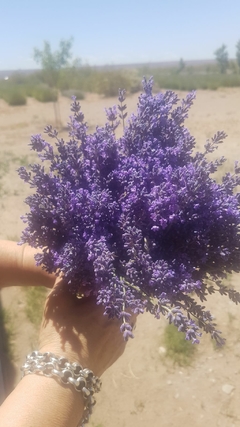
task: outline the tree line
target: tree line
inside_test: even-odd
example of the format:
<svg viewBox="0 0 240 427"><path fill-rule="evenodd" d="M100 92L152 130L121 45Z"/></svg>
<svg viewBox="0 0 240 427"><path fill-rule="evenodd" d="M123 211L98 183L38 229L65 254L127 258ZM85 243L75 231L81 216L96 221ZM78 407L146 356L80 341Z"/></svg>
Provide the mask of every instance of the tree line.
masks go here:
<svg viewBox="0 0 240 427"><path fill-rule="evenodd" d="M224 74L226 73L228 68L229 68L229 56L228 52L227 47L224 43L222 46L217 49L214 53L215 57L219 67L221 73ZM238 67L240 71L240 41L239 39L236 45L236 62L238 66Z"/></svg>

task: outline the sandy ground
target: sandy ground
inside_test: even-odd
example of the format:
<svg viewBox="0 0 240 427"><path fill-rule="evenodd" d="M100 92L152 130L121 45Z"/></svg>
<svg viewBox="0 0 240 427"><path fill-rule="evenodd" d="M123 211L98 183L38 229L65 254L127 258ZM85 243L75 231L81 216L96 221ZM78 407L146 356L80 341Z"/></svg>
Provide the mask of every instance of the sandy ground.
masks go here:
<svg viewBox="0 0 240 427"><path fill-rule="evenodd" d="M90 423L91 427L144 427L148 425L152 427L171 427L175 426L196 427L204 427L208 425L212 427L236 427L240 425L240 390L239 386L240 370L240 308L223 298L215 298L208 303L216 317L219 325L227 339L227 345L220 351L216 351L209 337L204 337L190 366L186 367L176 366L162 354L163 334L166 323L164 319L158 321L145 314L139 317L134 339L128 345L123 357L103 375L103 390L97 397L98 403ZM45 105L29 99L27 105L22 107L10 107L0 99L0 153L1 171L4 164L10 166L1 180L1 207L0 238L19 240L23 225L20 217L26 210L24 199L28 193L28 188L19 180L16 170L19 165L34 161L34 155L29 150L28 144L31 133L41 133L45 124L54 124L54 113L52 104ZM199 91L188 121L188 127L196 138L198 149L218 130L224 130L228 135L226 142L219 149L217 154L226 156L228 161L224 168L232 169L234 161L240 158L240 89L224 89L216 91ZM14 345L15 359L12 380L9 381L9 388L19 380L19 367L28 351L36 347L36 331L26 318L24 310L25 304L24 294L20 288L2 289L1 294L3 306L11 312L15 331ZM88 95L81 105L91 130L95 125L104 123L104 107L112 105L115 100L102 98L96 95ZM69 114L69 99L60 98L60 107L62 123L67 123ZM132 112L136 109L137 95L127 98L128 111ZM239 277L235 276L230 280L234 286L240 290ZM62 131L62 136L66 135L66 131Z"/></svg>

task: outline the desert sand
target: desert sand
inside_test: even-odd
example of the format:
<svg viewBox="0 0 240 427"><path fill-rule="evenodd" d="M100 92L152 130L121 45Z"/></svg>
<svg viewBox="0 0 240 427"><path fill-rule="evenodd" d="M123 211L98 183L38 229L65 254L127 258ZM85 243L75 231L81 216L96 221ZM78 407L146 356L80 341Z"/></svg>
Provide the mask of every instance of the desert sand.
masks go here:
<svg viewBox="0 0 240 427"><path fill-rule="evenodd" d="M135 338L128 343L125 353L103 376L103 389L97 397L97 404L89 425L93 427L175 427L179 426L192 427L236 427L240 425L240 326L240 308L225 298L214 297L208 304L227 340L225 347L217 351L208 335L203 337L190 366L182 367L176 365L164 355L163 342L163 332L167 323L165 319L155 320L146 314L139 316L135 333ZM29 191L28 187L20 181L16 171L20 164L27 164L34 161L34 156L28 148L31 133L41 133L46 124L54 124L54 112L52 104L42 104L32 99L28 99L27 106L11 107L0 99L0 153L1 171L6 165L6 169L1 180L1 205L0 238L15 240L19 239L24 226L20 218L26 211L24 200ZM228 159L223 167L224 171L233 169L234 161L240 158L240 89L220 89L216 91L198 91L196 100L186 123L197 142L197 149L202 149L205 142L218 130L224 130L229 136L213 156L224 156ZM37 332L27 319L25 312L25 295L21 288L1 289L2 304L12 315L15 333L13 342L15 355L12 378L9 374L9 389L20 379L19 369L26 354L37 346L36 342ZM105 122L104 108L115 103L115 99L105 99L97 95L87 94L81 105L90 129ZM60 97L61 120L64 125L68 122L70 99ZM137 103L137 94L127 97L128 113L135 112ZM230 279L236 289L240 290L240 278L236 275ZM63 136L67 135L66 129L59 132ZM183 98L184 93L178 93Z"/></svg>

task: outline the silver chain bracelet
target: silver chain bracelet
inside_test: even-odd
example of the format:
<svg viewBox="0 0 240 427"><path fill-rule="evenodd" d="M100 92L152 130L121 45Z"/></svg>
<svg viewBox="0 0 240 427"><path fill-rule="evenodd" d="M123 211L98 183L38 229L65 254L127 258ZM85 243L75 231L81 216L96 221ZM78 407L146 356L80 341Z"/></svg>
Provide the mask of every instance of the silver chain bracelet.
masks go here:
<svg viewBox="0 0 240 427"><path fill-rule="evenodd" d="M68 384L72 385L76 391L82 393L84 400L84 411L83 416L77 427L84 427L84 424L88 422L94 406L96 402L93 395L100 391L102 383L100 379L94 375L92 371L76 363L70 363L65 357L58 357L49 352L41 353L37 351L34 351L26 357L26 361L21 368L22 376L29 374L41 374L47 377L55 377L60 380L64 385Z"/></svg>

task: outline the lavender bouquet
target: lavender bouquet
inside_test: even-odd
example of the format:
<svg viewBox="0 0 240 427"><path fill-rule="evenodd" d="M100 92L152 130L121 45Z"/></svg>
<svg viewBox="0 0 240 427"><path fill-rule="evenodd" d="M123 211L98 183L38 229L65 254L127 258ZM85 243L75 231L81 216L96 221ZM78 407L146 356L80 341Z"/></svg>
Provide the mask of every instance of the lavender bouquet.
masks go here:
<svg viewBox="0 0 240 427"><path fill-rule="evenodd" d="M142 313L147 310L157 318L163 315L181 331L185 332L186 338L194 343L198 342L202 330L209 332L219 345L224 342L210 312L201 304L215 291L227 296L236 303L240 302L240 294L234 290L224 286L222 282L227 273L240 271L240 237L239 233L240 215L239 206L240 194L235 191L240 182L240 169L236 163L234 174L226 173L218 184L212 175L224 161L224 157L209 163L207 154L213 152L226 136L223 132L218 132L205 146L205 153L194 152L195 140L183 124L196 94L190 93L180 105L177 95L173 91L152 95L152 80L143 80L144 93L140 95L137 114L130 117L121 137L117 139L114 132L120 121L126 121L125 91L119 90L119 105L106 110L108 121L104 127L97 127L93 134L89 134L79 103L74 100L71 109L69 141L65 142L51 126L44 128L47 135L55 140L54 146L44 140L41 135L32 136L30 147L37 152L41 162L31 165L30 172L22 167L19 171L20 177L35 189L35 193L26 199L31 211L23 217L27 225L21 240L44 251L36 256L36 262L51 273L63 274L67 285L73 292L96 296L96 303L104 305L106 316L121 318L121 329L125 338L132 337L131 313Z"/></svg>

